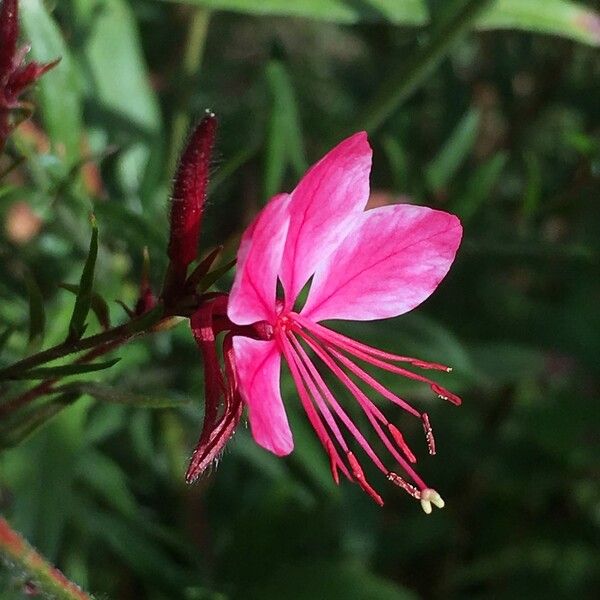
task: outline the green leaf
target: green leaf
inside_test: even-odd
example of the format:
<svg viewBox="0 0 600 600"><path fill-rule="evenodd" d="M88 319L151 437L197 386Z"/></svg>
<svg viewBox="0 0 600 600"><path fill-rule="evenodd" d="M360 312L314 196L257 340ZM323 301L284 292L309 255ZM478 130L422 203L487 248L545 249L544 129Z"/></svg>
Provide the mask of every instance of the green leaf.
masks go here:
<svg viewBox="0 0 600 600"><path fill-rule="evenodd" d="M476 170L467 182L467 186L462 196L453 203L452 210L460 216L464 222L470 221L480 208L489 198L503 171L508 159L508 154L505 152L500 152L490 159Z"/></svg>
<svg viewBox="0 0 600 600"><path fill-rule="evenodd" d="M7 327L0 335L0 355L7 344L10 339L10 338L14 332L14 328L12 327Z"/></svg>
<svg viewBox="0 0 600 600"><path fill-rule="evenodd" d="M339 23L351 24L362 22L378 22L385 21L397 24L424 25L427 20L427 11L423 0L370 0L363 2L351 2L343 0L262 0L258 2L251 0L185 0L186 3L204 6L208 8L246 13L257 15L272 15L304 17ZM181 0L167 0L177 2Z"/></svg>
<svg viewBox="0 0 600 600"><path fill-rule="evenodd" d="M43 302L43 295L37 283L31 274L27 273L25 277L25 281L27 288L29 299L29 330L28 347L29 351L33 351L41 347L43 341L45 329L45 314Z"/></svg>
<svg viewBox="0 0 600 600"><path fill-rule="evenodd" d="M395 137L387 135L382 138L382 144L391 169L394 180L396 191L401 192L408 192L409 169L408 164L409 163L407 153L405 149Z"/></svg>
<svg viewBox="0 0 600 600"><path fill-rule="evenodd" d="M365 22L385 22L396 25L411 26L423 26L428 24L429 19L426 0L367 0L363 2L355 2L340 0L264 0L257 2L250 0L183 0L188 3L218 10L226 10L257 15L272 15L304 17L343 24L351 24ZM558 35L596 46L600 45L600 31L598 25L598 13L580 4L566 0L496 0L474 23L476 29L516 29L546 34ZM180 3L182 0L167 0Z"/></svg>
<svg viewBox="0 0 600 600"><path fill-rule="evenodd" d="M92 292L91 297L91 308L95 315L100 325L105 329L110 328L110 317L108 304L101 295L95 292ZM76 295L79 295L80 286L74 284L62 283L58 286Z"/></svg>
<svg viewBox="0 0 600 600"><path fill-rule="evenodd" d="M301 176L307 168L307 163L302 138L297 106L291 81L285 66L281 61L273 60L268 65L266 69L267 82L272 96L272 104L269 127L265 173L265 197L269 198L282 189L286 166L290 163L294 168L296 175Z"/></svg>
<svg viewBox="0 0 600 600"><path fill-rule="evenodd" d="M600 45L600 22L598 13L578 3L565 0L496 0L489 10L480 17L477 22L477 27L481 29L517 29L539 33L560 35L587 44L596 46Z"/></svg>
<svg viewBox="0 0 600 600"><path fill-rule="evenodd" d="M120 357L106 362L87 364L70 364L53 367L43 367L32 369L28 371L11 376L10 379L15 380L19 380L50 379L99 371L110 368L120 361Z"/></svg>
<svg viewBox="0 0 600 600"><path fill-rule="evenodd" d="M479 112L475 110L469 110L458 124L439 153L431 162L426 169L426 177L429 186L432 191L442 190L448 186L456 172L467 158L476 140L480 117Z"/></svg>
<svg viewBox="0 0 600 600"><path fill-rule="evenodd" d="M49 14L42 0L22 0L19 5L24 35L31 44L31 58L40 62L48 62L60 58L62 62L41 77L36 85L45 129L57 153L66 157L68 164L73 164L79 155L82 124L82 105L72 58L61 32L53 18Z"/></svg>
<svg viewBox="0 0 600 600"><path fill-rule="evenodd" d="M107 385L83 382L85 383L78 383L67 386L63 389L74 389L81 393L87 394L98 400L113 403L129 405L138 407L158 409L179 407L188 403L174 398L162 398L115 388Z"/></svg>
<svg viewBox="0 0 600 600"><path fill-rule="evenodd" d="M202 278L197 287L197 291L201 294L211 288L216 282L234 267L236 263L236 259L233 259L224 265L210 272Z"/></svg>
<svg viewBox="0 0 600 600"><path fill-rule="evenodd" d="M92 215L92 234L88 253L81 277L73 311L71 319L69 324L68 341L75 341L81 338L85 329L85 324L92 302L92 291L95 267L98 251L98 231L95 218Z"/></svg>
<svg viewBox="0 0 600 600"><path fill-rule="evenodd" d="M351 561L346 562L330 560L308 561L286 564L279 564L271 573L267 583L257 586L249 596L253 598L285 598L289 600L311 600L315 598L344 598L344 600L362 600L366 598L370 600L416 600L416 595L368 571L364 565Z"/></svg>
<svg viewBox="0 0 600 600"><path fill-rule="evenodd" d="M0 448L6 448L13 447L19 444L38 430L53 417L75 401L79 396L79 394L70 392L62 395L58 398L31 406L23 410L19 410L16 414L3 418L0 425Z"/></svg>

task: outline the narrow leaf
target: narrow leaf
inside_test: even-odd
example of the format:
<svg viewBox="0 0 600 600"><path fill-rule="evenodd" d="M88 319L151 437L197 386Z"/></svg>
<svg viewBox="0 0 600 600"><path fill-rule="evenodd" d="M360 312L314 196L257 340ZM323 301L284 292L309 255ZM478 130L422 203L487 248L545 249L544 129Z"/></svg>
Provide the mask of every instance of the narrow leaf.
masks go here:
<svg viewBox="0 0 600 600"><path fill-rule="evenodd" d="M219 268L214 270L209 273L202 279L198 285L197 290L200 294L206 291L213 285L224 275L235 266L237 260L233 259L233 260Z"/></svg>
<svg viewBox="0 0 600 600"><path fill-rule="evenodd" d="M465 114L452 133L437 156L431 161L426 170L426 176L430 189L434 191L441 190L448 186L456 172L466 159L474 144L477 135L480 117L479 113L473 109Z"/></svg>
<svg viewBox="0 0 600 600"><path fill-rule="evenodd" d="M7 344L14 331L14 327L7 327L0 335L0 355Z"/></svg>
<svg viewBox="0 0 600 600"><path fill-rule="evenodd" d="M83 364L70 364L53 367L43 367L32 369L28 371L11 376L10 379L17 380L52 379L73 375L75 375L98 371L110 368L120 361L120 357L109 361L99 363Z"/></svg>
<svg viewBox="0 0 600 600"><path fill-rule="evenodd" d="M25 277L25 281L27 288L29 299L29 338L28 347L29 351L33 351L41 347L43 341L45 329L45 314L43 302L43 295L37 283L31 274L27 273Z"/></svg>
<svg viewBox="0 0 600 600"><path fill-rule="evenodd" d="M76 81L76 71L66 43L59 28L41 0L21 0L20 5L21 19L25 38L31 45L31 58L42 63L61 58L60 64L43 76L36 86L38 93L44 126L58 154L63 152L71 165L79 157L80 145L82 103L81 99L80 88Z"/></svg>
<svg viewBox="0 0 600 600"><path fill-rule="evenodd" d="M263 0L259 3L246 0L183 0L187 3L214 9L261 15L274 15L309 18L344 24L379 22L405 26L424 26L430 22L426 0L371 0L363 2L346 2L339 0ZM514 29L562 36L587 44L600 46L600 17L597 12L580 3L569 0L497 0L472 24L475 29ZM430 0L429 4L435 4L438 13L438 5L443 8L444 2ZM182 0L167 0L173 2L181 2ZM439 15L434 15L437 23Z"/></svg>
<svg viewBox="0 0 600 600"><path fill-rule="evenodd" d="M81 277L73 311L69 327L68 340L73 341L78 340L83 334L85 328L85 324L92 302L92 292L94 273L98 250L98 232L96 222L94 217L92 217L92 235L88 253Z"/></svg>
<svg viewBox="0 0 600 600"><path fill-rule="evenodd" d="M116 388L103 384L99 384L86 382L82 383L77 383L66 386L62 389L74 390L87 394L98 400L112 403L129 405L138 407L158 409L178 407L185 405L188 402L171 398L163 398L129 391Z"/></svg>
<svg viewBox="0 0 600 600"><path fill-rule="evenodd" d="M476 170L469 180L465 190L461 197L452 204L452 211L459 215L465 223L472 219L477 212L484 203L489 200L494 188L500 177L508 159L507 153L503 152L497 154Z"/></svg>
<svg viewBox="0 0 600 600"><path fill-rule="evenodd" d="M110 317L108 304L101 295L95 292L92 292L91 297L91 309L94 313L100 325L105 329L110 328ZM79 295L80 286L75 284L62 283L58 286L76 295Z"/></svg>
<svg viewBox="0 0 600 600"><path fill-rule="evenodd" d="M16 446L22 442L46 423L53 417L77 399L80 395L74 392L70 392L48 402L39 403L2 420L0 427L0 448L7 448Z"/></svg>

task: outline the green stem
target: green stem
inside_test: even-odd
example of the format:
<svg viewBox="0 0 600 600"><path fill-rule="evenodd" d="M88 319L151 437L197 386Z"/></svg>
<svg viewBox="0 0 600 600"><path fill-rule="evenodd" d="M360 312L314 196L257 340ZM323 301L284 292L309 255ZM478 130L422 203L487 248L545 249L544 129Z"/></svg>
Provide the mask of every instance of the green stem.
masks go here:
<svg viewBox="0 0 600 600"><path fill-rule="evenodd" d="M401 69L384 82L361 116L352 131L364 129L371 133L380 127L389 116L420 86L450 51L454 45L471 27L473 23L485 8L490 4L491 0L468 0L463 6L443 22L432 34L431 40L415 53L410 61Z"/></svg>
<svg viewBox="0 0 600 600"><path fill-rule="evenodd" d="M7 564L15 567L20 571L25 571L29 576L26 583L33 586L34 592L60 600L91 600L92 597L83 591L75 584L67 579L58 569L53 566L43 557L19 534L13 530L5 519L0 516L0 556L4 557Z"/></svg>
<svg viewBox="0 0 600 600"><path fill-rule="evenodd" d="M192 87L191 83L201 65L210 17L210 10L203 8L192 8L190 18L182 64L181 75L182 84L178 94L177 108L173 118L170 145L169 159L167 164L169 176L173 173L176 167L182 143L188 130L190 118L188 110Z"/></svg>
<svg viewBox="0 0 600 600"><path fill-rule="evenodd" d="M99 334L73 341L66 341L51 348L28 357L0 370L0 380L7 379L16 374L24 372L36 366L79 352L118 341L123 342L158 325L163 320L172 317L164 317L164 307L160 306L155 309L122 325L113 328Z"/></svg>

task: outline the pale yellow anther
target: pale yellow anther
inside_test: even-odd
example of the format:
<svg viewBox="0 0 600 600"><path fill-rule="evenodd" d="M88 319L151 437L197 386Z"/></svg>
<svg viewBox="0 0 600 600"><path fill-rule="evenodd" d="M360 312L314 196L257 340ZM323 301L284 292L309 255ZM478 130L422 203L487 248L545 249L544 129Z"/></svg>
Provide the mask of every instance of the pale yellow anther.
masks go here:
<svg viewBox="0 0 600 600"><path fill-rule="evenodd" d="M431 514L432 510L432 504L438 508L442 509L445 505L445 502L436 490L428 488L420 492L420 500L423 511L427 514Z"/></svg>

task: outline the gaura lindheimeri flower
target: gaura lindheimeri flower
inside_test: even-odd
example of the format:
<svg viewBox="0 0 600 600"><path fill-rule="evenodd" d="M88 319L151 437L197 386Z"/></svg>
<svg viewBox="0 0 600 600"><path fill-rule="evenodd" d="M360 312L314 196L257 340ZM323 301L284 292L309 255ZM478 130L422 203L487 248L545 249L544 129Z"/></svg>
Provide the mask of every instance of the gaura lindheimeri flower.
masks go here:
<svg viewBox="0 0 600 600"><path fill-rule="evenodd" d="M460 398L406 365L423 369L450 370L445 366L384 352L338 333L321 323L333 319L365 321L391 318L410 311L429 297L449 270L461 239L462 229L457 216L420 206L401 204L365 210L369 194L369 176L372 154L364 131L344 140L310 169L292 192L277 195L267 204L244 233L239 250L236 275L227 306L227 318L238 327L253 327L254 336L231 327L227 360L243 402L247 406L252 435L259 445L279 456L290 454L294 445L280 391L281 359L287 363L302 406L329 458L334 480L339 482L339 472L358 483L377 503L384 504L379 494L368 484L361 463L348 442L352 437L363 452L388 479L421 501L424 511L430 513L432 504L441 508L444 504L438 493L426 485L413 468L416 459L399 430L391 423L365 390L385 398L422 421L431 454L436 453L429 418L376 380L360 363L371 365L429 385L437 395L459 405ZM336 398L322 373L323 368L336 378L358 405L393 460L404 471L406 479L379 456L342 405L348 400ZM311 282L304 306L297 306L299 294ZM278 281L283 293L278 297Z"/></svg>

